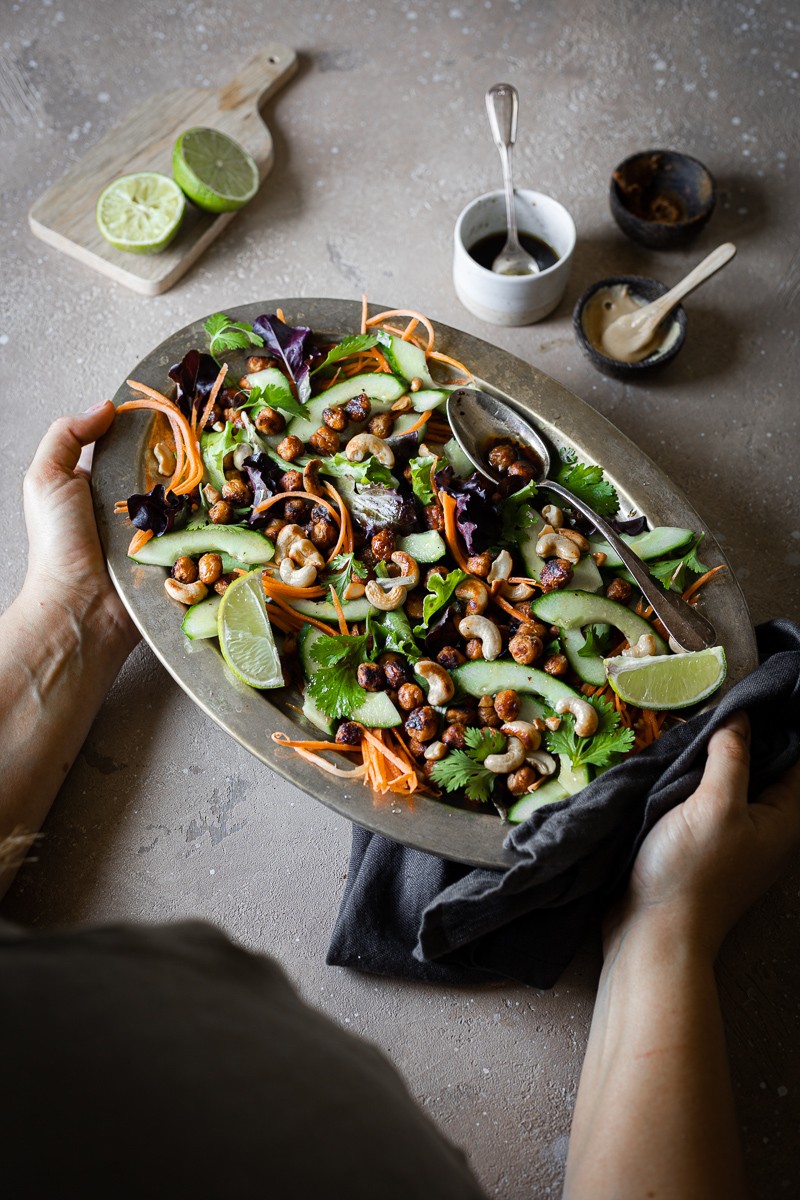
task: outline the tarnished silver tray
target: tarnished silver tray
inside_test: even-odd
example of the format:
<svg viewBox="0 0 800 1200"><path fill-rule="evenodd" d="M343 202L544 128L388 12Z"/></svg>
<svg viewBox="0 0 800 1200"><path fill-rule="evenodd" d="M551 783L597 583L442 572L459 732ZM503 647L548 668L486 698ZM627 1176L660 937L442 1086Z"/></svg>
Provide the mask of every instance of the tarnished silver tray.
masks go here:
<svg viewBox="0 0 800 1200"><path fill-rule="evenodd" d="M258 693L238 681L227 668L214 642L190 642L181 631L182 609L164 595L162 568L139 566L127 557L131 526L113 513L114 502L144 487L146 446L150 422L144 414L121 418L97 447L92 478L98 523L113 580L135 623L161 662L197 705L264 764L348 819L405 844L460 862L493 867L512 865L516 855L502 847L508 830L495 815L462 811L431 798L419 797L410 803L374 794L364 786L334 780L271 740L272 731L283 730L293 737L314 736L291 705L298 697L285 690ZM684 496L632 442L594 410L541 371L486 342L443 325L436 325L437 347L467 364L480 382L531 417L554 446L572 445L582 460L601 464L630 511L644 514L652 525L676 525L704 531L703 559L713 565L727 561L710 532ZM729 661L726 688L753 668L758 658L745 600L730 570L718 577L702 596L703 610L715 625ZM316 332L337 337L358 330L361 304L340 299L270 299L229 310L233 319L251 322L260 314L282 308L289 324L307 324ZM206 348L207 339L201 319L170 336L126 375L163 391L169 382L166 371L192 347ZM114 399L117 404L131 396L123 381Z"/></svg>

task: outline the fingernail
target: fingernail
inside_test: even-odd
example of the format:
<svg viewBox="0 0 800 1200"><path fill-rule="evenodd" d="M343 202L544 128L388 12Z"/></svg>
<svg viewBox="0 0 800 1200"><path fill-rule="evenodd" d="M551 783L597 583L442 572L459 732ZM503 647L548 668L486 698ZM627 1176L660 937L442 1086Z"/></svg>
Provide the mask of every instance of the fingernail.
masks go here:
<svg viewBox="0 0 800 1200"><path fill-rule="evenodd" d="M91 406L83 411L83 415L96 412L105 407L108 401L102 401Z"/></svg>

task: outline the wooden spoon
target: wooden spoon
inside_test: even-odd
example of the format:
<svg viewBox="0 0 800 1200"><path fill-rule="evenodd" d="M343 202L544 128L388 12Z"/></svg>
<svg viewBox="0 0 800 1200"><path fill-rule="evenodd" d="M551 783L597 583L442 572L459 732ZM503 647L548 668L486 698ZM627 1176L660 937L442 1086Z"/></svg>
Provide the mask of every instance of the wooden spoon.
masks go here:
<svg viewBox="0 0 800 1200"><path fill-rule="evenodd" d="M679 283L658 299L642 307L638 311L620 316L603 331L601 342L603 351L609 357L622 362L637 362L647 357L658 345L660 324L685 295L691 292L733 258L737 250L733 243L724 243L714 250Z"/></svg>

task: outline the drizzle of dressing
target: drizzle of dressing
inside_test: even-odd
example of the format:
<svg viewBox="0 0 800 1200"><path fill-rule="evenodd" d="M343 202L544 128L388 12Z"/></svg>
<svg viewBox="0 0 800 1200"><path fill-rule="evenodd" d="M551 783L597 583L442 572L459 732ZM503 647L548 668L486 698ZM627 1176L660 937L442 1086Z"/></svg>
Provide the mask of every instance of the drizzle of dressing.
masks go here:
<svg viewBox="0 0 800 1200"><path fill-rule="evenodd" d="M603 343L603 334L618 317L636 312L648 303L644 298L633 294L627 284L615 284L597 291L585 305L582 320L585 335L595 350L607 357L612 357ZM677 322L670 322L665 329L660 325L646 357L665 352L673 343L680 333ZM613 356L617 361L626 362L641 360L642 356L640 352L627 357L621 354Z"/></svg>

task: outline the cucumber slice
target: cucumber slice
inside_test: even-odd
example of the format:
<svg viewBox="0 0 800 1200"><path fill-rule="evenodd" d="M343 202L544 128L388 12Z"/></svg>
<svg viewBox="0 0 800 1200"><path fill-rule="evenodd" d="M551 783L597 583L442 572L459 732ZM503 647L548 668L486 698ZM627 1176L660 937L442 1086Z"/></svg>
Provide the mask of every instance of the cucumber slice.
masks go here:
<svg viewBox="0 0 800 1200"><path fill-rule="evenodd" d="M620 539L631 547L643 560L653 560L684 548L694 539L695 533L691 530L678 527L658 527L634 536L622 534ZM617 553L602 539L590 539L590 548L592 552L601 552L607 556L603 566L611 569L622 567L622 562Z"/></svg>
<svg viewBox="0 0 800 1200"><path fill-rule="evenodd" d="M435 530L408 535L399 539L398 544L398 550L408 554L418 562L423 563L435 562L444 557L447 551L446 545L440 534Z"/></svg>
<svg viewBox="0 0 800 1200"><path fill-rule="evenodd" d="M509 810L507 814L508 822L516 824L524 821L536 810L548 804L556 803L567 798L569 794L564 787L560 784L558 778L549 780L534 792L522 796Z"/></svg>
<svg viewBox="0 0 800 1200"><path fill-rule="evenodd" d="M571 667L582 681L597 686L603 686L607 682L604 671L602 658L598 656L588 657L579 653L585 643L585 635L581 629L574 630L562 629L561 634L561 642L566 656Z"/></svg>
<svg viewBox="0 0 800 1200"><path fill-rule="evenodd" d="M446 400L449 393L447 390L435 389L422 389L414 393L411 393L412 405L413 409L419 413L428 411L440 407Z"/></svg>
<svg viewBox="0 0 800 1200"><path fill-rule="evenodd" d="M294 609L303 615L312 617L318 620L335 622L338 616L331 601L300 599L289 602ZM364 620L370 612L372 607L364 596L358 599L342 602L343 611L346 619L355 621Z"/></svg>
<svg viewBox="0 0 800 1200"><path fill-rule="evenodd" d="M502 690L512 689L521 694L532 694L542 698L553 709L558 700L564 698L573 699L579 694L560 680L538 669L511 662L477 660L463 664L452 672L454 683L464 692L473 696L495 695Z"/></svg>
<svg viewBox="0 0 800 1200"><path fill-rule="evenodd" d="M593 558L589 555L581 558L573 568L573 577L564 590L579 590L589 592L599 592L603 587L602 578ZM525 567L530 577L538 580L545 561L536 552L535 547L545 523L543 521L523 532L519 542L519 546Z"/></svg>
<svg viewBox="0 0 800 1200"><path fill-rule="evenodd" d="M409 383L416 378L420 380L425 388L431 388L435 386L428 368L425 352L414 344L381 329L376 336L391 370Z"/></svg>
<svg viewBox="0 0 800 1200"><path fill-rule="evenodd" d="M185 614L181 627L185 635L192 640L207 639L218 636L218 626L217 615L223 596L214 593L188 608Z"/></svg>
<svg viewBox="0 0 800 1200"><path fill-rule="evenodd" d="M263 389L271 387L278 389L285 394L292 396L291 386L286 376L277 368L267 368L248 375L247 379L252 388L257 387ZM265 399L264 406L269 403Z"/></svg>
<svg viewBox="0 0 800 1200"><path fill-rule="evenodd" d="M666 644L654 631L650 623L627 607L606 597L578 591L558 590L541 596L531 602L531 612L540 620L567 630L577 630L590 624L607 624L619 630L630 644L634 644L642 634L647 633L654 636L659 655L669 653Z"/></svg>
<svg viewBox="0 0 800 1200"><path fill-rule="evenodd" d="M457 441L453 438L446 443L443 448L443 452L448 464L452 467L455 474L461 478L466 478L473 474L475 470L474 466L461 448Z"/></svg>
<svg viewBox="0 0 800 1200"><path fill-rule="evenodd" d="M198 529L175 531L151 538L136 554L129 556L135 561L142 564L171 567L178 558L184 556L192 557L212 552L229 555L240 566L255 567L271 560L274 554L273 542L257 531L239 526L217 525L211 524Z"/></svg>
<svg viewBox="0 0 800 1200"><path fill-rule="evenodd" d="M390 373L370 373L358 375L334 385L307 403L307 416L293 418L288 424L284 435L298 436L303 443L320 427L324 410L329 407L338 407L364 392L370 399L373 413L388 411L393 403L407 392L405 381Z"/></svg>
<svg viewBox="0 0 800 1200"><path fill-rule="evenodd" d="M323 732L329 735L334 735L336 728L336 721L323 712L312 696L305 695L302 709L302 713L310 723Z"/></svg>

